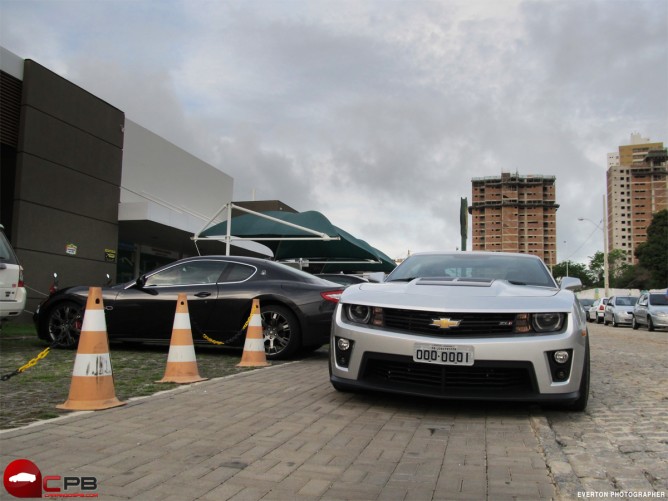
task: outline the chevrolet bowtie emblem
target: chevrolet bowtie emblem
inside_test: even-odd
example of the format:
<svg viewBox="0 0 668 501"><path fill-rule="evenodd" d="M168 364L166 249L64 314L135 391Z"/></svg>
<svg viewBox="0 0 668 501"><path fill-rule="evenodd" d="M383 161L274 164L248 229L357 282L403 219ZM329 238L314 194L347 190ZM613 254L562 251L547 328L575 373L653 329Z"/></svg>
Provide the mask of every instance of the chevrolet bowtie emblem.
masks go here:
<svg viewBox="0 0 668 501"><path fill-rule="evenodd" d="M440 329L448 329L452 327L457 327L461 324L461 320L452 320L449 318L441 318L437 319L432 319L430 326L434 326Z"/></svg>

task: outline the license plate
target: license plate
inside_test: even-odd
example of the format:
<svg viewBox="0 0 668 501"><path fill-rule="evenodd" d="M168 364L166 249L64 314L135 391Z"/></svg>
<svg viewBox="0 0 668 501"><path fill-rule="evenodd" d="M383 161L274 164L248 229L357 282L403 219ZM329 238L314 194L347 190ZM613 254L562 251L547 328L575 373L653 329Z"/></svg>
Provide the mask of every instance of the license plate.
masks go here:
<svg viewBox="0 0 668 501"><path fill-rule="evenodd" d="M474 351L473 346L463 345L450 345L420 344L414 344L414 352L413 359L415 362L436 364L445 365L459 365L470 366L474 364Z"/></svg>

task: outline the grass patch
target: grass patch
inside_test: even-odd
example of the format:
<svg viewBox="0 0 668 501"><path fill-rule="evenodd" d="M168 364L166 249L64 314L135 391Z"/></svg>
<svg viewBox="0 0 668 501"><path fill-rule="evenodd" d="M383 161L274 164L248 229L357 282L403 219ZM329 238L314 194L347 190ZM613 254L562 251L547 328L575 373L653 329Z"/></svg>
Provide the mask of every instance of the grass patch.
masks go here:
<svg viewBox="0 0 668 501"><path fill-rule="evenodd" d="M0 381L0 430L26 425L37 420L55 418L68 412L54 408L68 399L72 370L77 351L70 349L53 349L34 366L6 381ZM171 383L156 383L164 374L169 346L133 345L110 344L110 353L113 369L115 393L119 400L148 395L178 386ZM34 327L6 324L0 336L0 375L11 373L38 355L47 345L37 337ZM196 347L199 374L203 377L216 378L253 369L235 367L240 362L241 350L213 347ZM281 362L271 362L275 366Z"/></svg>

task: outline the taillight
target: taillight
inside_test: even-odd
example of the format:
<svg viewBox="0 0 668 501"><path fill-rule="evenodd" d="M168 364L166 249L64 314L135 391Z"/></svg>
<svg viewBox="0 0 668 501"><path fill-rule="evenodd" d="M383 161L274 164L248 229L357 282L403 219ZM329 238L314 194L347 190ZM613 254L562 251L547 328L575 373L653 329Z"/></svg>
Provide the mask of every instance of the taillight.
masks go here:
<svg viewBox="0 0 668 501"><path fill-rule="evenodd" d="M19 270L19 274L18 287L24 287L24 281L23 270L21 267Z"/></svg>
<svg viewBox="0 0 668 501"><path fill-rule="evenodd" d="M334 290L336 291L331 291L321 292L321 296L326 300L331 302L338 303L340 299L343 292L343 290Z"/></svg>

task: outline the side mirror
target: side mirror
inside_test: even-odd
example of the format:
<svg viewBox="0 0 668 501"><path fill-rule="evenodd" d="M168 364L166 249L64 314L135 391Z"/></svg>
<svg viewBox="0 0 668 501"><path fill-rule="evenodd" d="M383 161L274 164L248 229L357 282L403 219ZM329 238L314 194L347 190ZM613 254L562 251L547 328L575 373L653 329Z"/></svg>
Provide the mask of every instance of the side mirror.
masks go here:
<svg viewBox="0 0 668 501"><path fill-rule="evenodd" d="M138 277L135 283L135 286L141 289L142 288L144 288L146 281L146 276L144 275L140 275L142 276Z"/></svg>
<svg viewBox="0 0 668 501"><path fill-rule="evenodd" d="M582 283L580 279L575 277L563 277L561 281L560 288L569 290L573 291L577 291L583 288Z"/></svg>
<svg viewBox="0 0 668 501"><path fill-rule="evenodd" d="M368 277L369 282L377 283L381 283L384 282L386 276L384 272L373 272L375 273L371 273Z"/></svg>

